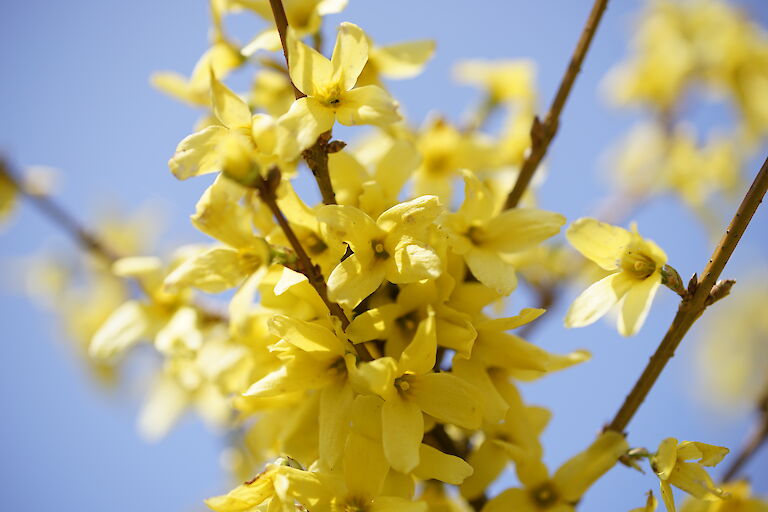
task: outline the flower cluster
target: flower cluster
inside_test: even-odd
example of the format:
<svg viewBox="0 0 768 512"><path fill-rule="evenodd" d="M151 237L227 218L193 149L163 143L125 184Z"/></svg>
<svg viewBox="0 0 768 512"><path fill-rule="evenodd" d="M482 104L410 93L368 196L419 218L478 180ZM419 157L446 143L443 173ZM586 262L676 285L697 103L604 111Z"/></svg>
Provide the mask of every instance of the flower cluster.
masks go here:
<svg viewBox="0 0 768 512"><path fill-rule="evenodd" d="M541 437L552 412L525 401L518 385L589 360L585 349L557 355L526 340L519 330L546 313L543 306L506 310L521 281L544 305L586 266L557 239L567 218L540 207L529 189L519 207L505 208L506 200L528 156L536 151L536 97L533 66L529 61L466 61L456 68L457 79L481 89L481 103L463 124L434 115L418 127L405 118L384 80L414 77L424 68L436 47L430 40L379 46L354 23L340 23L330 58L323 53L323 16L344 10L343 0L210 0L213 22L210 46L187 77L169 71L153 75L153 85L175 98L205 110L205 114L169 159L170 172L180 180L215 174L197 203L190 221L211 243L180 246L167 261L152 255L124 225L105 235L117 253L102 253L89 294L69 293L62 266L49 265L30 286L43 296L55 291L61 309L97 369L108 375L129 349L148 342L163 360L138 424L147 438L161 438L189 408L231 434L231 470L243 484L205 502L217 512L310 510L314 512L465 511L573 512L586 491L619 461L637 468L637 458L647 458L660 481L662 500L669 512L675 511L672 485L694 496L683 511L714 511L729 499L748 510L765 510L743 482L717 485L702 467L718 464L728 452L727 448L667 438L655 454L629 445L623 426L607 426L589 445L551 472L545 464ZM636 130L618 158L619 177L628 196L643 201L661 190L675 190L694 209L738 183L738 163L747 157L749 145L768 132L768 96L754 93L768 82L768 48L758 29L715 0L696 0L686 4L654 0L642 21L634 55L607 80L618 104L650 104L656 119ZM592 218L579 218L563 231L569 244L595 265L592 282L573 302L564 319L566 327L585 327L617 308L619 334L630 337L640 331L661 284L691 299L661 248L638 232ZM692 131L677 120L675 107L697 82L726 92L741 117L734 133L701 145ZM227 33L225 18L244 9L264 18L270 25L244 46ZM259 63L249 91L239 95L226 84L230 72ZM0 171L0 220L8 213L21 187ZM511 465L520 484L489 497L488 489ZM363 137L349 145L333 136L337 126L364 127ZM311 171L323 201L314 205L303 191ZM490 115L504 113L499 135L483 131ZM651 492L641 512L655 511L658 502ZM85 303L88 314L70 314ZM739 51L718 52L723 44Z"/></svg>

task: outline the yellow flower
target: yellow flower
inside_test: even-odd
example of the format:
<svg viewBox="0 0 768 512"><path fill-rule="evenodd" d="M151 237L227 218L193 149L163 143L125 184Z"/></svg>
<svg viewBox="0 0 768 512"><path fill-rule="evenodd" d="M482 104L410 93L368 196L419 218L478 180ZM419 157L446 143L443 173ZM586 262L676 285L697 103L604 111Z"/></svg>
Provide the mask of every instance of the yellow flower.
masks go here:
<svg viewBox="0 0 768 512"><path fill-rule="evenodd" d="M201 130L183 139L179 144L174 155L168 163L173 175L182 180L190 177L215 172L224 172L237 181L247 181L254 173L258 174L260 168L265 169L275 165L284 170L291 169L274 155L276 140L276 126L272 118L264 113L252 116L249 106L237 95L217 79L211 68L211 99L214 115L220 124L207 126Z"/></svg>
<svg viewBox="0 0 768 512"><path fill-rule="evenodd" d="M382 415L382 443L387 459L393 468L403 473L409 473L420 464L420 446L424 432L424 412L440 421L470 429L479 428L481 420L481 411L477 389L455 375L448 373L436 373L432 371L436 357L436 337L434 313L430 311L429 316L420 323L411 343L403 352L389 381L377 389L372 386L371 390L383 398Z"/></svg>
<svg viewBox="0 0 768 512"><path fill-rule="evenodd" d="M439 281L451 279L446 275L442 275L438 280L418 282L401 286L395 301L371 308L355 317L345 332L354 343L376 340L386 340L385 354L398 358L403 350L410 342L420 321L426 317L429 310L434 310L436 315L437 345L454 350L468 359L476 333L469 316L444 304L451 289L438 286Z"/></svg>
<svg viewBox="0 0 768 512"><path fill-rule="evenodd" d="M256 271L269 263L269 249L265 241L253 233L250 213L237 202L245 193L245 189L221 175L204 193L196 207L196 212L192 217L193 224L201 231L217 239L225 244L193 253L174 269L165 279L164 286L166 291L175 291L187 287L194 287L210 293L218 293L237 286Z"/></svg>
<svg viewBox="0 0 768 512"><path fill-rule="evenodd" d="M568 460L549 479L546 467L538 460L518 461L517 466L518 477L525 488L514 488L506 490L488 502L482 512L574 512L576 503L591 485L615 465L618 459L629 447L622 434L608 430L599 436L587 449Z"/></svg>
<svg viewBox="0 0 768 512"><path fill-rule="evenodd" d="M730 452L727 448L696 442L684 441L680 443L674 438L666 438L659 446L658 452L651 458L651 465L660 480L662 498L668 512L675 512L675 507L671 484L687 492L696 498L708 501L717 501L729 496L727 492L717 487L702 466L714 467ZM697 458L698 462L687 462Z"/></svg>
<svg viewBox="0 0 768 512"><path fill-rule="evenodd" d="M472 273L480 282L502 295L508 295L516 288L517 282L514 266L508 262L508 258L543 241L559 232L560 228L565 222L565 218L560 214L529 208L516 208L498 213L494 194L472 173L468 171L464 173L465 187L465 201L457 212L444 217L443 226L449 238L449 246L453 252L463 257Z"/></svg>
<svg viewBox="0 0 768 512"><path fill-rule="evenodd" d="M662 267L667 263L667 256L655 243L640 236L634 225L630 231L589 218L583 218L574 222L566 232L567 239L578 251L604 269L614 272L590 286L572 304L565 318L565 327L580 327L589 325L605 315L611 307L619 303L621 311L618 320L618 330L624 336L631 336L640 329L648 313L651 303L662 280Z"/></svg>
<svg viewBox="0 0 768 512"><path fill-rule="evenodd" d="M354 253L336 266L328 278L329 299L352 308L377 289L384 279L397 284L437 278L441 272L441 262L435 250L426 243L432 223L443 210L435 196L423 196L394 206L382 213L376 221L363 212L352 206L332 205L321 207L318 211L318 219L333 236L347 243Z"/></svg>
<svg viewBox="0 0 768 512"><path fill-rule="evenodd" d="M292 499L279 492L279 476L290 478L301 478L304 473L299 463L289 457L281 457L267 465L265 470L249 481L237 487L225 495L211 498L205 500L206 505L216 512L240 512L266 510L257 507L263 503L269 503L268 510L291 510L295 508Z"/></svg>
<svg viewBox="0 0 768 512"><path fill-rule="evenodd" d="M287 160L295 159L302 150L314 144L319 135L331 129L335 121L348 126L367 124L385 126L400 120L396 103L384 89L373 85L355 87L356 81L368 59L368 45L366 36L360 28L352 23L341 23L332 58L328 59L290 34L288 40L288 53L290 76L295 86L307 96L295 101L287 113L279 119L278 153Z"/></svg>

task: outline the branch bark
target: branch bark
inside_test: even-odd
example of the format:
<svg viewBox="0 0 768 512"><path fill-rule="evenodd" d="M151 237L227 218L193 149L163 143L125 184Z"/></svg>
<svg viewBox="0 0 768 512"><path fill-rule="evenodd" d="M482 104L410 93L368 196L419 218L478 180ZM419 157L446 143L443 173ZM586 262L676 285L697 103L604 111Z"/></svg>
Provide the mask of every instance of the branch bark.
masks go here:
<svg viewBox="0 0 768 512"><path fill-rule="evenodd" d="M669 361L685 335L693 324L701 315L707 307L719 298L721 286L717 286L717 280L747 227L768 189L768 157L762 166L737 210L726 231L699 279L692 279L689 285L689 293L681 302L670 327L638 380L615 416L606 429L623 433L666 365Z"/></svg>
<svg viewBox="0 0 768 512"><path fill-rule="evenodd" d="M339 304L331 301L328 297L327 285L319 268L314 265L278 204L276 192L280 181L280 171L274 166L268 173L266 178L261 178L253 185L262 201L270 210L289 242L297 257L298 269L305 276L324 302L332 315L338 318L344 330L349 326L350 321ZM358 354L363 360L370 361L376 357L376 351L371 342L355 345Z"/></svg>
<svg viewBox="0 0 768 512"><path fill-rule="evenodd" d="M34 194L27 190L22 180L12 170L8 162L0 157L0 175L6 178L18 192L22 196L34 204L43 215L73 240L78 247L100 258L111 269L112 264L122 257L97 235L86 228L76 220L74 216L50 197L46 195ZM196 302L191 304L200 314L202 318L214 322L224 322L228 321L227 315ZM155 300L152 292L138 279L134 279L140 291L150 300Z"/></svg>
<svg viewBox="0 0 768 512"><path fill-rule="evenodd" d="M344 143L337 141L331 142L331 132L329 131L320 135L315 143L303 152L302 156L315 177L324 204L337 204L328 168L328 154L338 151L344 147ZM280 38L290 78L290 62L286 40L288 27L288 23L282 0L270 0L270 4ZM295 85L291 79L291 84L294 90L296 100L307 96L295 87Z"/></svg>
<svg viewBox="0 0 768 512"><path fill-rule="evenodd" d="M557 92L543 121L535 116L531 129L531 150L522 166L516 182L505 203L505 209L516 207L521 199L540 163L546 154L549 146L558 130L559 118L576 78L580 71L584 59L593 39L595 33L608 4L608 0L596 0L591 11Z"/></svg>

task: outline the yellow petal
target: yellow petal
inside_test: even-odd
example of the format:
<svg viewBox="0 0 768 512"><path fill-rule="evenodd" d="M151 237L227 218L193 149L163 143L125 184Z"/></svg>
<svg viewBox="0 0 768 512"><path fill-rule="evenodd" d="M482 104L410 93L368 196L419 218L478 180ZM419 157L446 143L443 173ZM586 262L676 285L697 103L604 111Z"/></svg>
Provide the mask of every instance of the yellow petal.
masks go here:
<svg viewBox="0 0 768 512"><path fill-rule="evenodd" d="M401 373L410 372L418 375L430 372L435 363L437 346L436 339L436 333L434 312L430 309L429 316L420 322L417 330L410 344L406 347L401 356L398 368Z"/></svg>
<svg viewBox="0 0 768 512"><path fill-rule="evenodd" d="M389 281L398 284L413 283L425 279L435 279L439 277L442 269L440 259L434 249L418 241L405 239L399 242L393 251L392 257L386 261L386 276Z"/></svg>
<svg viewBox="0 0 768 512"><path fill-rule="evenodd" d="M485 228L484 239L484 247L491 247L498 252L504 254L511 254L534 246L558 233L565 222L565 217L557 213L529 208L515 208L501 213L489 221Z"/></svg>
<svg viewBox="0 0 768 512"><path fill-rule="evenodd" d="M392 496L379 496L374 498L370 506L370 512L427 512L428 508L427 502L419 501L412 501L409 499Z"/></svg>
<svg viewBox="0 0 768 512"><path fill-rule="evenodd" d="M322 353L339 356L343 356L345 352L344 344L331 330L319 324L296 319L283 315L274 315L270 321L269 327L272 333L302 350L311 353Z"/></svg>
<svg viewBox="0 0 768 512"><path fill-rule="evenodd" d="M480 426L482 416L481 401L478 396L478 390L473 386L455 375L448 373L431 373L415 377L411 381L411 386L410 396L424 412L442 421L465 428L474 429Z"/></svg>
<svg viewBox="0 0 768 512"><path fill-rule="evenodd" d="M239 203L244 194L244 188L223 176L219 176L211 186L205 191L196 205L196 211L191 217L192 224L200 231L234 248L244 248L255 247L264 242L254 236L250 213L246 208Z"/></svg>
<svg viewBox="0 0 768 512"><path fill-rule="evenodd" d="M608 276L594 283L575 299L568 312L565 319L565 326L570 328L587 326L593 323L603 316L627 293L635 282L622 271Z"/></svg>
<svg viewBox="0 0 768 512"><path fill-rule="evenodd" d="M357 25L344 21L340 26L331 60L333 71L333 82L339 83L342 89L346 91L353 88L368 58L368 43L365 33Z"/></svg>
<svg viewBox="0 0 768 512"><path fill-rule="evenodd" d="M120 356L129 348L142 339L150 334L151 322L145 306L139 302L130 300L124 303L114 310L94 334L89 347L89 355L95 359L110 360Z"/></svg>
<svg viewBox="0 0 768 512"><path fill-rule="evenodd" d="M292 31L289 31L287 41L290 76L294 84L300 91L309 96L314 96L317 89L329 83L332 79L333 70L331 61L312 48L308 46L295 37Z"/></svg>
<svg viewBox="0 0 768 512"><path fill-rule="evenodd" d="M651 304L661 282L661 272L656 272L642 281L634 284L626 294L621 306L621 313L618 320L618 332L624 336L632 336L641 328L648 314Z"/></svg>
<svg viewBox="0 0 768 512"><path fill-rule="evenodd" d="M356 255L364 260L371 259L373 250L371 246L372 241L383 242L385 234L372 218L356 207L344 205L327 205L318 209L317 218L329 235L348 243Z"/></svg>
<svg viewBox="0 0 768 512"><path fill-rule="evenodd" d="M667 512L676 512L673 492L670 485L668 481L664 480L660 480L660 487L662 499L665 505Z"/></svg>
<svg viewBox="0 0 768 512"><path fill-rule="evenodd" d="M465 187L465 198L457 213L470 224L476 223L485 224L494 216L494 206L493 195L490 189L483 183L479 179L476 174L468 170L462 171Z"/></svg>
<svg viewBox="0 0 768 512"><path fill-rule="evenodd" d="M453 367L452 372L458 377L473 385L479 391L478 395L482 400L484 420L492 425L502 421L508 410L509 406L497 390L489 376L485 368L479 361L460 358L453 359Z"/></svg>
<svg viewBox="0 0 768 512"><path fill-rule="evenodd" d="M699 442L684 441L678 446L677 453L677 458L684 461L696 459L700 459L699 464L706 466L712 467L718 464L730 451L728 448L717 446Z"/></svg>
<svg viewBox="0 0 768 512"><path fill-rule="evenodd" d="M349 493L367 496L375 496L381 494L384 480L389 469L389 465L380 442L355 432L350 432L344 454L344 476Z"/></svg>
<svg viewBox="0 0 768 512"><path fill-rule="evenodd" d="M663 440L660 444L657 453L651 460L651 465L654 471L661 480L667 480L669 477L677 461L677 439L669 437Z"/></svg>
<svg viewBox="0 0 768 512"><path fill-rule="evenodd" d="M340 101L336 110L336 117L339 123L347 126L364 125L373 125L385 127L399 121L401 117L398 111L398 103L383 89L373 84L352 89L341 94Z"/></svg>
<svg viewBox="0 0 768 512"><path fill-rule="evenodd" d="M190 402L190 398L187 392L182 388L174 377L162 373L153 384L148 398L139 415L138 424L139 431L144 439L155 442L165 436L185 411Z"/></svg>
<svg viewBox="0 0 768 512"><path fill-rule="evenodd" d="M629 449L629 445L622 434L612 431L607 431L602 434L584 451L576 455L561 466L553 476L552 480L558 490L563 501L570 502L577 502L586 490L598 479L615 465L619 457Z"/></svg>
<svg viewBox="0 0 768 512"><path fill-rule="evenodd" d="M495 251L474 247L467 252L464 256L466 262L471 272L480 282L504 296L508 295L514 291L517 285L517 279L514 267L502 259Z"/></svg>
<svg viewBox="0 0 768 512"><path fill-rule="evenodd" d="M186 137L179 144L174 155L169 161L169 168L176 178L183 180L195 176L215 172L220 172L222 168L222 160L220 156L215 150L217 145L227 134L228 130L221 126L208 126L202 130Z"/></svg>
<svg viewBox="0 0 768 512"><path fill-rule="evenodd" d="M434 448L425 444L421 444L419 462L418 466L414 469L413 474L418 478L425 480L434 479L455 485L459 485L469 476L473 473L473 468L466 462L460 458L455 456L445 454Z"/></svg>
<svg viewBox="0 0 768 512"><path fill-rule="evenodd" d="M606 270L612 270L616 269L624 248L630 241L630 233L625 229L589 218L581 218L572 223L566 232L566 236L571 245L589 259L593 261Z"/></svg>
<svg viewBox="0 0 768 512"><path fill-rule="evenodd" d="M669 477L668 482L690 494L696 498L711 501L715 501L729 495L716 486L711 478L703 467L696 463L682 462L678 461Z"/></svg>
<svg viewBox="0 0 768 512"><path fill-rule="evenodd" d="M399 305L395 304L385 304L380 307L370 309L355 317L347 328L345 332L351 342L356 343L377 339L386 339L390 334L392 329L396 327L395 322L398 317L405 313Z"/></svg>
<svg viewBox="0 0 768 512"><path fill-rule="evenodd" d="M333 469L344 451L345 442L347 438L351 407L354 396L352 389L347 383L345 379L338 379L322 389L320 398L319 431L319 440L318 449L321 462L329 469Z"/></svg>
<svg viewBox="0 0 768 512"><path fill-rule="evenodd" d="M383 75L389 78L400 79L413 77L420 73L428 60L433 56L435 48L435 42L431 40L420 40L389 45L371 49L371 58L375 63L377 70Z"/></svg>
<svg viewBox="0 0 768 512"><path fill-rule="evenodd" d="M526 490L516 488L512 488L504 491L489 501L483 508L483 512L540 512L541 510L532 500Z"/></svg>
<svg viewBox="0 0 768 512"><path fill-rule="evenodd" d="M214 114L222 124L231 129L250 127L251 123L251 112L246 102L217 79L211 69L211 91L212 105Z"/></svg>
<svg viewBox="0 0 768 512"><path fill-rule="evenodd" d="M334 111L326 107L313 98L305 97L297 100L292 104L288 112L278 119L276 151L281 158L288 161L298 158L301 152L314 144L319 136L333 127L334 119Z"/></svg>
<svg viewBox="0 0 768 512"><path fill-rule="evenodd" d="M382 408L382 439L384 450L388 460L394 469L403 473L410 473L419 463L419 447L423 436L424 424L422 412L418 405L396 396L385 402Z"/></svg>
<svg viewBox="0 0 768 512"><path fill-rule="evenodd" d="M382 229L388 232L394 233L401 230L415 236L433 223L444 210L437 197L433 195L422 195L411 200L400 203L390 208L381 214L376 221L377 225Z"/></svg>
<svg viewBox="0 0 768 512"><path fill-rule="evenodd" d="M328 279L328 291L329 299L350 308L354 308L364 299L380 286L385 276L385 265L377 264L363 267L357 254L353 254L334 268Z"/></svg>
<svg viewBox="0 0 768 512"><path fill-rule="evenodd" d="M243 260L238 250L222 247L215 247L195 255L178 266L167 276L164 282L164 288L168 291L176 291L189 287L194 287L209 293L219 293L235 287L246 277L259 266L252 267ZM266 263L266 250L260 259L262 263Z"/></svg>
<svg viewBox="0 0 768 512"><path fill-rule="evenodd" d="M502 473L508 462L508 460L501 448L487 438L479 447L470 454L468 461L473 468L473 473L465 479L461 486L460 491L462 495L469 500L479 497L494 480Z"/></svg>

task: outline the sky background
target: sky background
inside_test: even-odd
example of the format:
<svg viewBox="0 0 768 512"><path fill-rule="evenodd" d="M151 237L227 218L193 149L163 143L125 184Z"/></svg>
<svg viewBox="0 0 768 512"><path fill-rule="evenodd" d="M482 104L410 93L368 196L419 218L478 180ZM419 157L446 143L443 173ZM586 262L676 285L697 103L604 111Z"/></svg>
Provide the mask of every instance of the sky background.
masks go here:
<svg viewBox="0 0 768 512"><path fill-rule="evenodd" d="M208 3L176 0L122 2L98 0L63 2L27 0L0 6L0 150L18 166L47 165L61 170L59 201L81 219L93 218L107 205L130 213L146 202L161 205L167 230L159 249L202 239L187 220L209 178L177 182L167 168L167 160L201 114L151 89L147 79L154 70L175 70L187 75L207 45ZM71 249L70 243L29 205L23 205L0 235L0 365L0 482L4 509L22 512L41 510L183 511L203 510L202 500L232 487L219 462L224 439L190 415L160 443L148 444L140 438L134 426L146 382L126 381L114 395L97 388L47 312L17 291L14 264L46 248ZM463 58L530 58L537 63L542 106L552 97L592 2L568 0L463 2L452 0L426 2L353 0L345 13L329 17L330 41L335 25L347 19L363 27L378 44L431 37L437 41L437 54L419 78L390 85L411 121L418 124L431 112L439 111L456 120L478 98L475 91L451 82L451 65ZM532 340L553 351L565 352L584 347L593 351L593 361L522 388L528 402L552 407L556 415L543 437L551 469L586 446L617 409L674 316L677 300L671 292L662 289L646 325L637 337L623 340L606 321L584 329L565 331L560 325L564 307L552 309L547 325L536 331ZM638 2L616 2L609 7L565 111L547 162L550 177L540 190L540 207L563 213L570 221L589 213L606 184L599 181L601 154L637 119L632 113L610 109L600 97L599 85L606 72L624 56ZM662 438L671 436L737 448L751 425L749 413L721 416L692 395L694 335L687 338L630 427L630 444L654 449ZM673 200L656 201L635 216L642 232L663 247L684 279L702 268L714 245L689 211ZM642 505L644 492L658 486L656 477L617 467L588 493L579 508L584 511L625 510ZM724 274L738 279L740 269L768 266L768 207L760 210ZM756 488L768 495L768 451L761 453L749 468ZM244 37L265 27L263 22L247 14L232 25ZM768 6L761 0L739 2L764 26L768 25ZM703 115L704 124L720 121L718 109ZM750 181L759 163L748 169Z"/></svg>

